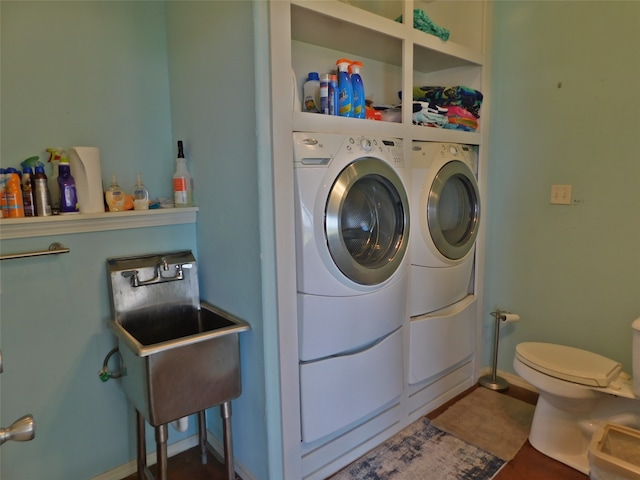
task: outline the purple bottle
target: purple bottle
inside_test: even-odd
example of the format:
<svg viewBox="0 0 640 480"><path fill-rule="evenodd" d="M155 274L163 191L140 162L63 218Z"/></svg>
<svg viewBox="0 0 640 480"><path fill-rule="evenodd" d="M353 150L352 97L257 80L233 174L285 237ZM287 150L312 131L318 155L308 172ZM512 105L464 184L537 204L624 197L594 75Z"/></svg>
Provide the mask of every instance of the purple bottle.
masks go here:
<svg viewBox="0 0 640 480"><path fill-rule="evenodd" d="M78 213L79 211L75 181L70 172L70 164L61 162L59 165L58 180L60 195L60 214L65 214Z"/></svg>

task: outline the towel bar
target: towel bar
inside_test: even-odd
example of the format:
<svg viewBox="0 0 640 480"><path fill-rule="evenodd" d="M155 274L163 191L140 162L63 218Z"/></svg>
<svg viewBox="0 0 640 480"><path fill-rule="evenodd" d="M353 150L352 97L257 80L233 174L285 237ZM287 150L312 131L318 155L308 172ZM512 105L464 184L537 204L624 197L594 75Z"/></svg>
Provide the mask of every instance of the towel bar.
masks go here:
<svg viewBox="0 0 640 480"><path fill-rule="evenodd" d="M4 260L21 258L39 256L54 254L69 253L70 249L65 247L61 243L55 242L50 244L48 250L44 250L38 251L10 254L0 255L0 260Z"/></svg>

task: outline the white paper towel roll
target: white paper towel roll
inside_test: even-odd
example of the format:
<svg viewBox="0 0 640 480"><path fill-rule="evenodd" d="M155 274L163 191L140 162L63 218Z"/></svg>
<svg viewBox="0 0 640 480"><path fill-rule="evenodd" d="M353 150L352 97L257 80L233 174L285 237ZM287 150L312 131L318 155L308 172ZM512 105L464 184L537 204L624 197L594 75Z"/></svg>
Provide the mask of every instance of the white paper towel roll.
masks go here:
<svg viewBox="0 0 640 480"><path fill-rule="evenodd" d="M520 320L520 316L518 314L508 313L504 313L503 316L502 321L506 323L507 322L513 322L518 321Z"/></svg>
<svg viewBox="0 0 640 480"><path fill-rule="evenodd" d="M100 155L99 149L95 147L71 147L69 153L69 157L71 173L75 181L80 213L101 213L105 211L104 206L104 198L101 174Z"/></svg>

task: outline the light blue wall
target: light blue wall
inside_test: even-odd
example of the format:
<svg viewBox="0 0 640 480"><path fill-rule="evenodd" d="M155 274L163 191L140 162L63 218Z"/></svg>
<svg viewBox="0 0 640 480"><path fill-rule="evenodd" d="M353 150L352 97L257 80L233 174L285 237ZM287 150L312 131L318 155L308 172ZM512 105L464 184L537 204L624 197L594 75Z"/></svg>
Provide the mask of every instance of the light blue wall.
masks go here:
<svg viewBox="0 0 640 480"><path fill-rule="evenodd" d="M184 139L197 185L196 197L200 208L197 232L201 270L201 296L249 322L253 330L241 335L243 395L233 402L233 429L235 455L256 478L269 479L265 381L277 381L277 372L265 370L263 337L265 329L275 330L277 325L263 325L261 285L262 277L261 225L259 196L254 56L253 2L242 1L191 2L180 1L167 3L167 16L172 116L175 138Z"/></svg>
<svg viewBox="0 0 640 480"><path fill-rule="evenodd" d="M0 251L7 253L46 249L51 242L60 241L72 251L65 255L3 261L0 265L0 340L5 370L1 377L1 422L4 427L28 412L36 419L36 438L31 443L6 443L0 450L1 478L12 479L84 480L135 459L134 415L117 381L100 382L97 374L107 353L116 343L106 326L110 312L105 263L107 257L181 249L196 249L196 226L184 225L73 235L61 235L2 241ZM165 11L164 2L1 2L1 166L15 166L28 156L42 152L46 146L93 145L101 149L103 179L116 172L123 187L130 189L139 170L154 197L170 195L175 153L171 129ZM170 443L194 433L194 427L186 435L170 430ZM150 429L146 439L151 450L155 444Z"/></svg>
<svg viewBox="0 0 640 480"><path fill-rule="evenodd" d="M619 1L496 1L494 7L491 140L487 214L487 235L484 364L491 364L493 320L488 313L497 307L520 313L522 322L505 325L501 333L498 369L511 372L516 343L529 340L555 342L590 350L620 361L627 371L631 370L631 322L640 315L640 159L637 146L640 133L640 57L638 53L637 26L640 19L640 3ZM551 184L572 184L574 199L581 203L570 206L549 205Z"/></svg>
<svg viewBox="0 0 640 480"><path fill-rule="evenodd" d="M2 141L0 149L2 167L17 166L19 162L32 155L44 155L47 147L95 146L100 148L103 183L109 185L112 174L117 174L119 183L128 191L134 186L136 171L141 171L152 198L171 195L171 177L175 168L176 150L172 143L164 2L152 1L137 2L9 1L2 0L1 4L2 88Z"/></svg>
<svg viewBox="0 0 640 480"><path fill-rule="evenodd" d="M2 254L46 249L51 242L58 240L71 250L68 254L2 261L0 272L1 347L3 358L1 417L4 427L28 412L35 417L37 438L27 443L7 442L1 449L2 478L17 479L85 480L135 459L135 415L117 381L100 382L98 373L107 354L115 345L115 337L107 328L111 308L109 298L105 260L110 257L182 249L195 249L195 225L188 225L45 237L2 241ZM193 427L188 434L179 434L171 428L170 441L175 441L194 433ZM154 438L149 429L146 442L153 450ZM115 359L109 366L117 369Z"/></svg>

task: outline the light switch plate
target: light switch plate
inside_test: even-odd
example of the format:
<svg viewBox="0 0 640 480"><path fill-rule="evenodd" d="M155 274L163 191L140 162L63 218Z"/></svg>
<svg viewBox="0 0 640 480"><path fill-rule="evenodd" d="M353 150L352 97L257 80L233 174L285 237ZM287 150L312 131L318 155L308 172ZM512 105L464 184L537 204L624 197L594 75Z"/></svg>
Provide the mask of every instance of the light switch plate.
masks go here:
<svg viewBox="0 0 640 480"><path fill-rule="evenodd" d="M551 187L550 204L567 205L572 205L572 185L552 185Z"/></svg>

